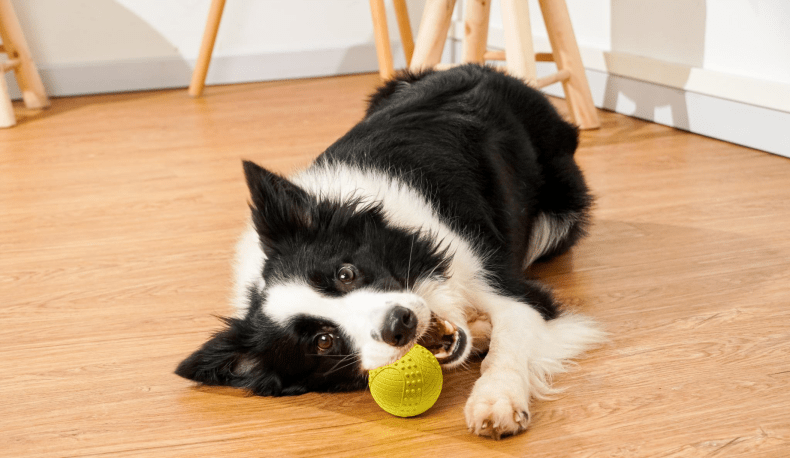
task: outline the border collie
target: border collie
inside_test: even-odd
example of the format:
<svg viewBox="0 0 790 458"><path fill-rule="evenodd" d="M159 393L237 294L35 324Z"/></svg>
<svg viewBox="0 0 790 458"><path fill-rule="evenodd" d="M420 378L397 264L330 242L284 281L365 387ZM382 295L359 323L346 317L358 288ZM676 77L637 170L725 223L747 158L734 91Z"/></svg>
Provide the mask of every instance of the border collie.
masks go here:
<svg viewBox="0 0 790 458"><path fill-rule="evenodd" d="M592 319L563 312L546 287L525 278L524 269L535 261L565 253L585 232L592 198L573 156L578 144L577 129L562 119L545 97L522 82L487 66L467 65L448 70L400 74L373 93L365 117L304 170L286 179L251 162L243 163L251 198L251 220L238 245L234 317L224 319L226 326L178 366L176 374L203 384L241 387L257 395L278 396L361 389L367 385L367 371L396 361L418 342L433 352L446 370L461 366L474 354L487 354L465 407L466 426L475 434L501 438L527 429L530 399L548 397L552 375L564 371L567 362L603 338Z"/></svg>

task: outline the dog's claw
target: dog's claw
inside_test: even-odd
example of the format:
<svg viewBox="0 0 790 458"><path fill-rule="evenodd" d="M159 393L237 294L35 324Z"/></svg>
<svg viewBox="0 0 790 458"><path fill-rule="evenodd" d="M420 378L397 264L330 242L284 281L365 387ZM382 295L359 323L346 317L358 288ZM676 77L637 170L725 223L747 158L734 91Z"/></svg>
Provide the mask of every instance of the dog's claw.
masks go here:
<svg viewBox="0 0 790 458"><path fill-rule="evenodd" d="M525 411L520 411L522 412L514 412L514 422L520 425L522 429L526 429L530 419L529 413Z"/></svg>
<svg viewBox="0 0 790 458"><path fill-rule="evenodd" d="M517 434L527 429L529 421L529 414L524 411L515 411L513 414L513 425L501 424L490 419L485 420L477 426L473 424L468 424L468 432L482 436L488 436L495 440L499 440L512 435Z"/></svg>

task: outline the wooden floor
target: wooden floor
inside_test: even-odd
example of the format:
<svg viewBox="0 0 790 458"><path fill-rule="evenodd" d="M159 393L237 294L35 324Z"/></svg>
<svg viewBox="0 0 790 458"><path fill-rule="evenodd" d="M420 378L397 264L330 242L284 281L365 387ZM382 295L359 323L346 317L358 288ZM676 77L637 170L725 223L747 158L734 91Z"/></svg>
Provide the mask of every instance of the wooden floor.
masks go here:
<svg viewBox="0 0 790 458"><path fill-rule="evenodd" d="M594 316L611 332L611 342L581 360L575 370L555 380L567 390L555 400L534 403L532 425L526 434L496 442L468 434L462 410L478 369L445 374L445 390L434 408L419 418L397 419L377 408L368 392L283 398L251 398L236 390L199 388L173 374L174 367L221 325L216 316L228 313L232 247L243 226L247 208L240 158L250 158L283 173L305 164L362 117L365 97L379 81L374 75L208 88L205 98L193 100L183 90L59 99L45 113L18 110L19 126L0 131L0 455L10 457L385 456L678 457L788 457L790 449L790 160L604 112L602 130L583 133L578 158L598 199L592 234L569 255L533 269L571 308Z"/></svg>

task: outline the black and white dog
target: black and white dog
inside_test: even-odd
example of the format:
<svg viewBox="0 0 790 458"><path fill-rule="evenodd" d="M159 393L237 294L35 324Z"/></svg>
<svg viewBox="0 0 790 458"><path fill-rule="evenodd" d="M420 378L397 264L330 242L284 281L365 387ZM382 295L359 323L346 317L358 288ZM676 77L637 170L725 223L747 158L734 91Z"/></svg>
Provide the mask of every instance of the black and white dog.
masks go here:
<svg viewBox="0 0 790 458"><path fill-rule="evenodd" d="M286 179L248 161L243 165L251 195L251 223L238 245L235 317L225 319L226 327L178 366L176 374L204 384L242 387L258 395L278 396L365 388L368 370L396 361L418 342L431 350L446 369L460 366L474 353L487 353L465 409L467 426L475 434L499 437L524 431L529 421L529 400L551 394L551 375L563 371L566 362L603 338L593 322L581 315L563 314L547 288L525 278L524 268L533 262L563 253L584 235L592 198L573 156L579 140L576 129L562 119L543 95L520 81L487 67L468 65L441 72L405 73L383 85L372 97L365 118L323 153L308 168Z"/></svg>

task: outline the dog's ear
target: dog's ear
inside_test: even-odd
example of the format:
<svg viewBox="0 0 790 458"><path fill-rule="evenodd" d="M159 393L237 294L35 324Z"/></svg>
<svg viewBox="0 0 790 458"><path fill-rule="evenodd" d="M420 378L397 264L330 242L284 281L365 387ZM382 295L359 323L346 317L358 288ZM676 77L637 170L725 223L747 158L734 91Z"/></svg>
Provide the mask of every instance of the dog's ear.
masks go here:
<svg viewBox="0 0 790 458"><path fill-rule="evenodd" d="M298 393L292 393L287 389L283 389L282 383L279 377L265 366L255 355L253 341L250 335L249 324L237 319L224 319L229 326L217 334L191 355L179 364L175 372L179 376L205 385L218 386L228 386L248 389L254 394L267 396L277 396Z"/></svg>
<svg viewBox="0 0 790 458"><path fill-rule="evenodd" d="M292 234L301 229L309 228L312 224L311 210L315 200L302 189L288 180L249 161L244 161L243 166L248 187L250 191L252 216L254 225L261 238L265 250L273 250L279 236Z"/></svg>

